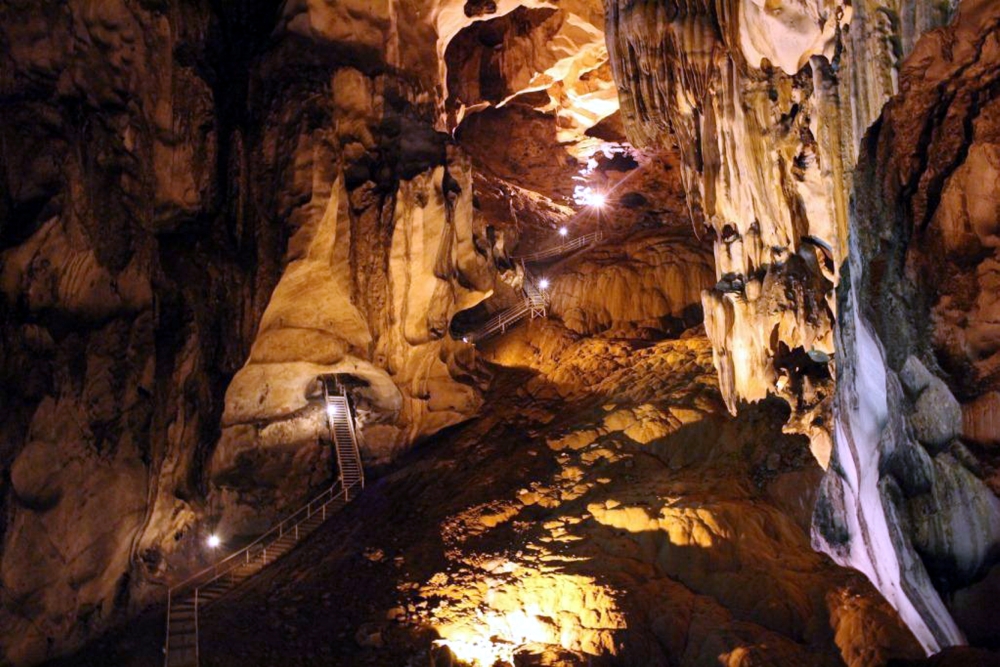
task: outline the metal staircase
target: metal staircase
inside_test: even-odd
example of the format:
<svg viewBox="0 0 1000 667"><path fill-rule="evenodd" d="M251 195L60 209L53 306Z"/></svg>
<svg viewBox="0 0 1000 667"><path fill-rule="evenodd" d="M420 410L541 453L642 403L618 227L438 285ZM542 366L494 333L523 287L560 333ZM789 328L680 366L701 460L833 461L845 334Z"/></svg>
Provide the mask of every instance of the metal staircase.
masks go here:
<svg viewBox="0 0 1000 667"><path fill-rule="evenodd" d="M476 343L502 333L525 318L545 317L549 303L548 295L538 285L527 269L527 264L552 259L595 244L603 240L603 232L598 230L534 253L513 258L522 265L524 280L522 288L524 298L519 303L499 312L476 330L463 336L463 340L468 343Z"/></svg>
<svg viewBox="0 0 1000 667"><path fill-rule="evenodd" d="M333 435L334 447L337 459L340 481L345 489L350 489L359 484L363 489L364 483L364 474L359 452L358 437L347 393L335 394L326 393L325 399L330 431Z"/></svg>
<svg viewBox="0 0 1000 667"><path fill-rule="evenodd" d="M524 274L523 293L523 299L515 305L500 312L472 333L463 337L466 342L473 343L485 340L499 333L503 333L510 327L516 324L526 317L533 319L546 316L548 304L548 295L537 286L534 280L525 268Z"/></svg>
<svg viewBox="0 0 1000 667"><path fill-rule="evenodd" d="M537 252L521 256L515 257L514 259L523 263L534 263L557 257L599 242L603 239L603 234L601 230L577 237L573 239Z"/></svg>
<svg viewBox="0 0 1000 667"><path fill-rule="evenodd" d="M330 487L250 544L168 590L166 639L163 650L165 667L199 667L199 614L202 609L218 600L294 548L298 542L314 531L330 516L347 504L364 486L364 473L358 446L358 434L346 393L330 394L324 380L324 399L339 469L339 479Z"/></svg>

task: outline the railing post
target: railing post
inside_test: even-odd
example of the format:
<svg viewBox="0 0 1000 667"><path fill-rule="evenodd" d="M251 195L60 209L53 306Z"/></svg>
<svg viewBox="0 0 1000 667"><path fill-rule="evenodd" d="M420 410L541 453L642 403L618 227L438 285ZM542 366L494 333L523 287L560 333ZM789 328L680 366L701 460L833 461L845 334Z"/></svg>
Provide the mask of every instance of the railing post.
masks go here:
<svg viewBox="0 0 1000 667"><path fill-rule="evenodd" d="M164 663L165 667L169 667L169 650L170 628L170 619L172 603L172 593L170 589L168 589L168 600L166 630L166 636L164 644Z"/></svg>
<svg viewBox="0 0 1000 667"><path fill-rule="evenodd" d="M298 523L296 523L294 529L295 533L294 537L297 542L299 539L299 527Z"/></svg>
<svg viewBox="0 0 1000 667"><path fill-rule="evenodd" d="M195 587L194 604L194 614L195 636L195 664L200 666L199 639L199 589Z"/></svg>

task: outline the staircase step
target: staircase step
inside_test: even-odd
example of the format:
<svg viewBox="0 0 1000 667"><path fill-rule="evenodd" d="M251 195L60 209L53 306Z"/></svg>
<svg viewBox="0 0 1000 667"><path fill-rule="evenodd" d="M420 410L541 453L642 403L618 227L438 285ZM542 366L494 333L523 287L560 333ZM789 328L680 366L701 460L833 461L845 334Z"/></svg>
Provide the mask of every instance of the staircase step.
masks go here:
<svg viewBox="0 0 1000 667"><path fill-rule="evenodd" d="M229 571L197 589L197 607L208 605L219 599L281 557L294 549L300 541L318 529L325 520L344 507L359 490L364 476L364 470L359 457L355 432L349 419L350 409L348 401L341 397L330 397L326 405L339 415L332 419L331 430L340 473L340 489L334 488L324 505L311 506L310 514L301 519L297 525L285 530L264 548L250 554L247 562L238 564ZM194 590L188 589L171 603L167 633L167 667L198 667L197 652L197 613Z"/></svg>
<svg viewBox="0 0 1000 667"><path fill-rule="evenodd" d="M171 638L168 647L168 652L181 651L188 649L193 650L196 645L197 635L193 633Z"/></svg>

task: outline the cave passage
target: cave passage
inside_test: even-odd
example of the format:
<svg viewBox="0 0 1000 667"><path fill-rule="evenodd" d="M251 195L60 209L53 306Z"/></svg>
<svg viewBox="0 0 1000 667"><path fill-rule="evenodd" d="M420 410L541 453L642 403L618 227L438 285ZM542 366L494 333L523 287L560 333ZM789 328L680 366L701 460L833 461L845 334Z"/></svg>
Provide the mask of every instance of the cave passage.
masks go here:
<svg viewBox="0 0 1000 667"><path fill-rule="evenodd" d="M174 3L155 0L0 2L0 665L35 667L423 666L427 667L1000 665L1000 326L1000 4L991 0L661 0L356 0Z"/></svg>

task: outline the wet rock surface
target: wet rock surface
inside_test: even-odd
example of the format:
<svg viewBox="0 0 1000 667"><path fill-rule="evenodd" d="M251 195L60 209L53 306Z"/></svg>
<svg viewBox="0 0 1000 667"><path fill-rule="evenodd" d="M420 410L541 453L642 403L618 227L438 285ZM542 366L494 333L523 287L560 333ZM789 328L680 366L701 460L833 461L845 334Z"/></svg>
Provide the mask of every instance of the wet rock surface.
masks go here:
<svg viewBox="0 0 1000 667"><path fill-rule="evenodd" d="M998 557L998 501L992 480L993 457L981 448L975 456L960 439L967 430L979 443L989 438L990 413L982 411L995 384L988 370L991 349L956 348L957 336L979 337L985 324L974 316L957 315L957 293L970 300L987 298L973 276L985 275L977 265L991 261L984 244L974 260L967 252L981 242L973 230L982 228L976 211L991 209L996 193L986 192L970 170L985 176L975 157L991 150L993 94L979 91L997 78L997 8L990 3L963 3L955 24L920 39L901 71L901 94L893 99L866 139L856 179L848 278L839 288L838 447L825 490L846 503L850 537L872 548L890 538L896 562L888 567L850 547L831 546L844 536L818 526L818 537L843 562L854 560L887 590L898 586L907 593L896 603L923 644L932 649L965 642L964 625L981 638L980 623L966 606L954 620L947 609L956 592L982 578ZM983 396L979 409L961 403L972 403Z"/></svg>

